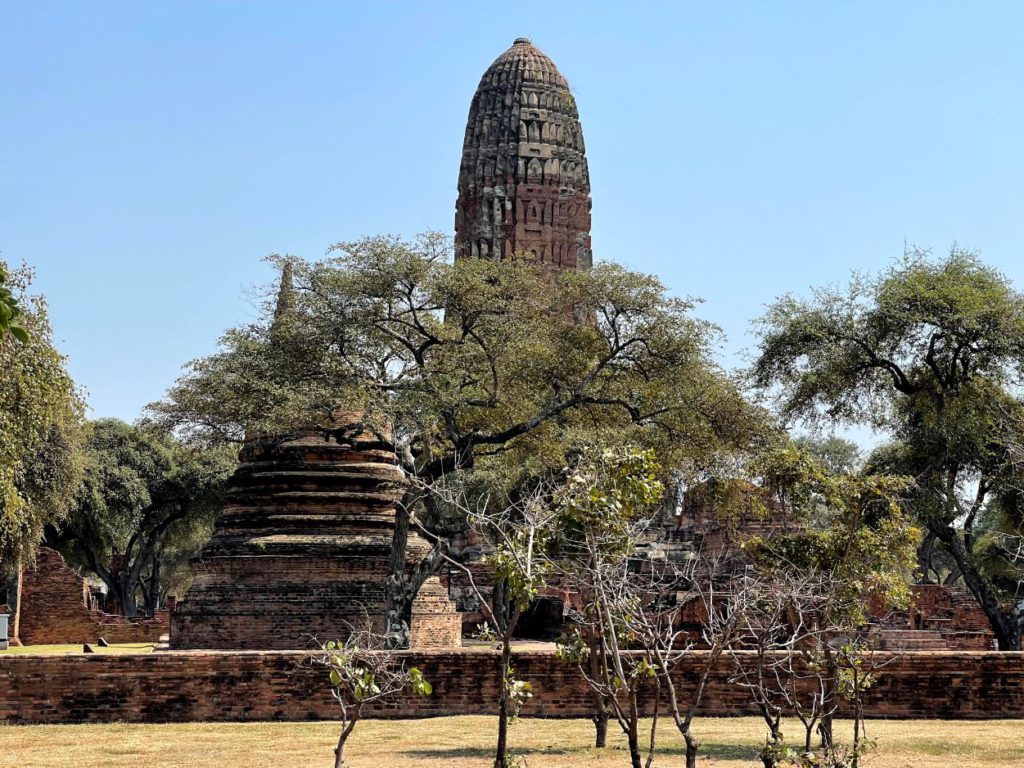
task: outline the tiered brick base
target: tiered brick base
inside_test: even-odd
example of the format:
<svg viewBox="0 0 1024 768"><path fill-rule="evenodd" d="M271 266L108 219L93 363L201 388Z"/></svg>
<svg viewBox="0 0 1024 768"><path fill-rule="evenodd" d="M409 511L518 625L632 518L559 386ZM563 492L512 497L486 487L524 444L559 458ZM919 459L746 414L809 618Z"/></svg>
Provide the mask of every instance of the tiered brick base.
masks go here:
<svg viewBox="0 0 1024 768"><path fill-rule="evenodd" d="M869 638L876 648L894 651L955 650L984 651L994 649L995 638L984 612L970 594L963 588L929 584L911 586L912 599L909 610L892 612L875 611L875 619L869 627Z"/></svg>
<svg viewBox="0 0 1024 768"><path fill-rule="evenodd" d="M89 594L88 586L84 579L67 565L59 552L46 548L40 548L34 566L23 570L20 613L16 625L19 629L19 639L24 645L96 643L101 636L110 643L139 643L156 642L169 631L169 611L157 611L153 618L125 618L89 608L88 602Z"/></svg>
<svg viewBox="0 0 1024 768"><path fill-rule="evenodd" d="M21 723L233 721L335 719L338 714L320 668L310 665L302 652L206 652L138 654L134 655L0 656L0 722ZM927 718L1024 718L1024 653L925 652L896 655L867 694L867 714L878 717ZM406 652L405 663L421 668L435 690L430 697L405 696L395 704L373 709L370 716L396 718L475 714L493 711L498 694L499 658L494 652L464 649L452 652ZM592 699L576 668L558 659L552 651L516 653L512 661L518 677L532 683L534 696L523 705L523 716L582 717L591 714ZM756 714L746 691L728 681L733 671L729 658L719 658L704 699L704 715ZM677 672L682 691L691 689L703 651ZM651 711L651 689L645 690L644 711Z"/></svg>
<svg viewBox="0 0 1024 768"><path fill-rule="evenodd" d="M254 442L243 448L239 467L230 481L228 503L216 522L215 534L195 564L196 581L174 613L170 647L177 649L305 649L318 640L345 638L352 627L369 625L382 632L385 607L384 585L389 565L397 499L401 497L403 476L386 444L367 432L340 441L324 439L323 433L305 433L283 441ZM435 577L424 586L423 596L414 606L412 637L432 647L460 645L460 635L450 630L457 615ZM429 545L411 536L408 549L411 562L423 556Z"/></svg>

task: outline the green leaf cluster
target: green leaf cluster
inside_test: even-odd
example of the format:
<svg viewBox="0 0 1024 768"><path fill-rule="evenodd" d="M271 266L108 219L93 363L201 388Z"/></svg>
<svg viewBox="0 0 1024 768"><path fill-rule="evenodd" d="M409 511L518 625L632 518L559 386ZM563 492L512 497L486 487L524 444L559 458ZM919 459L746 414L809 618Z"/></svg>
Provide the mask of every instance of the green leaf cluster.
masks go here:
<svg viewBox="0 0 1024 768"><path fill-rule="evenodd" d="M23 270L9 275L0 263L9 286L23 297L17 302L17 314L11 316L26 333L13 335L0 332L0 571L9 573L21 561L31 558L47 524L61 519L69 509L80 475L79 450L83 403L67 370L66 359L54 348L46 304L42 297L27 295L32 273Z"/></svg>
<svg viewBox="0 0 1024 768"><path fill-rule="evenodd" d="M18 299L9 286L9 276L6 265L0 262L0 336L7 332L23 343L27 343L29 336L28 331L21 322L22 311Z"/></svg>

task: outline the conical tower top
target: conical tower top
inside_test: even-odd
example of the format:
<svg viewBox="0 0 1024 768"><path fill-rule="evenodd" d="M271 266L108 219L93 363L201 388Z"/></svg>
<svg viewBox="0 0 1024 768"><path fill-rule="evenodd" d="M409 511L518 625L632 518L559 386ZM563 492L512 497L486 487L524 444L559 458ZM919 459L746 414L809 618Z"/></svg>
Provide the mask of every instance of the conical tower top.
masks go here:
<svg viewBox="0 0 1024 768"><path fill-rule="evenodd" d="M505 258L524 252L560 270L587 270L592 262L590 235L590 180L577 104L566 81L552 60L524 37L519 37L484 73L470 105L459 176L456 221L457 257Z"/></svg>

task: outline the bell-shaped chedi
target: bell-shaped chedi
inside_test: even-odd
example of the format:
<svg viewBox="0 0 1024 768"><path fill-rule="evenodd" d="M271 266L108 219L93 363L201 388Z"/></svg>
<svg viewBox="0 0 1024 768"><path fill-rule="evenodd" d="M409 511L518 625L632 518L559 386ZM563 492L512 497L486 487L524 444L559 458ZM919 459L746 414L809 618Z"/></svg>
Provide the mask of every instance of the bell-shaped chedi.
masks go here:
<svg viewBox="0 0 1024 768"><path fill-rule="evenodd" d="M459 176L456 210L456 257L507 258L524 252L558 270L588 270L592 262L590 231L590 182L578 109L566 81L551 60L524 38L520 38L485 71L470 106Z"/></svg>
<svg viewBox="0 0 1024 768"><path fill-rule="evenodd" d="M309 430L280 439L251 440L241 450L239 467L230 480L228 502L216 522L214 534L195 563L195 582L172 616L171 648L292 649L309 648L314 637L322 641L345 637L352 625L363 627L368 620L379 632L385 629L385 580L388 575L396 508L403 486L403 475L385 437L355 428L348 430ZM427 581L413 607L411 635L414 647L460 645L460 619L436 577ZM411 536L406 554L411 566L429 550L428 543Z"/></svg>

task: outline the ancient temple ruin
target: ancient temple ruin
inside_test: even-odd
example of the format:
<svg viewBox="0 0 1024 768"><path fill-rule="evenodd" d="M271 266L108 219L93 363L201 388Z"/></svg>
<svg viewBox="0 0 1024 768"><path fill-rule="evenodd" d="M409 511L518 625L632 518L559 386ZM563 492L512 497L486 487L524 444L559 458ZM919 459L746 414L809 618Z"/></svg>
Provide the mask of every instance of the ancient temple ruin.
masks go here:
<svg viewBox="0 0 1024 768"><path fill-rule="evenodd" d="M357 432L340 439L314 429L279 438L249 441L241 451L239 467L230 480L227 505L216 521L215 533L195 564L195 582L172 616L171 648L295 649L310 647L312 641L345 638L352 627L369 623L379 632L384 630L385 580L388 573L397 502L402 493L403 475L388 444L370 432ZM426 582L414 604L411 637L413 647L447 647L460 645L461 620L436 577ZM412 536L407 549L410 563L418 561L430 547L424 540Z"/></svg>
<svg viewBox="0 0 1024 768"><path fill-rule="evenodd" d="M591 218L590 180L578 110L569 86L552 61L525 38L519 38L485 72L471 102L459 174L456 225L456 257L506 258L527 252L540 261L561 270L585 270L592 264L590 232Z"/></svg>

